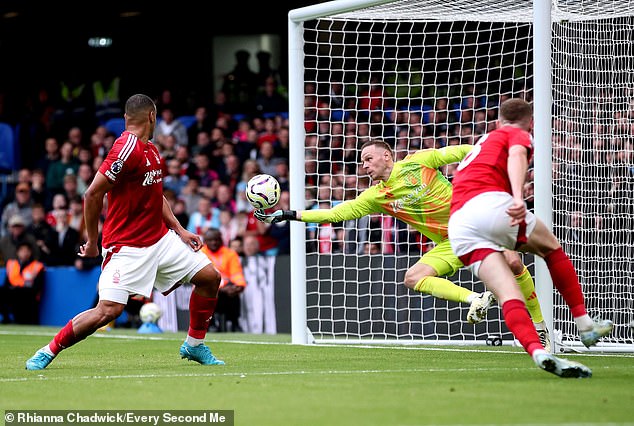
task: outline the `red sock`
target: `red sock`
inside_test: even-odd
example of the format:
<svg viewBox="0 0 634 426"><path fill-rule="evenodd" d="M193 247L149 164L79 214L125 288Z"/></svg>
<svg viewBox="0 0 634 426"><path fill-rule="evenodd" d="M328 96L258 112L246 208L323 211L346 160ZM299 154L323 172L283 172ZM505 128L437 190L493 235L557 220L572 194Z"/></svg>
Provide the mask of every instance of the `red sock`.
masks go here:
<svg viewBox="0 0 634 426"><path fill-rule="evenodd" d="M210 321L215 311L217 302L217 298L212 298L201 296L194 292L192 292L189 305L190 313L190 323L188 333L189 336L198 339L203 339L207 332Z"/></svg>
<svg viewBox="0 0 634 426"><path fill-rule="evenodd" d="M512 299L505 302L502 307L503 316L506 324L509 329L522 345L528 354L532 356L533 352L537 349L544 349L540 342L539 337L531 320L528 311L524 302L517 299Z"/></svg>
<svg viewBox="0 0 634 426"><path fill-rule="evenodd" d="M554 285L560 293L571 310L573 317L578 317L586 314L586 310L583 296L576 272L572 263L561 247L552 252L544 258L550 273Z"/></svg>
<svg viewBox="0 0 634 426"><path fill-rule="evenodd" d="M56 355L61 351L71 346L76 343L83 339L78 339L73 330L72 319L57 333L53 339L49 344L49 348L54 355Z"/></svg>

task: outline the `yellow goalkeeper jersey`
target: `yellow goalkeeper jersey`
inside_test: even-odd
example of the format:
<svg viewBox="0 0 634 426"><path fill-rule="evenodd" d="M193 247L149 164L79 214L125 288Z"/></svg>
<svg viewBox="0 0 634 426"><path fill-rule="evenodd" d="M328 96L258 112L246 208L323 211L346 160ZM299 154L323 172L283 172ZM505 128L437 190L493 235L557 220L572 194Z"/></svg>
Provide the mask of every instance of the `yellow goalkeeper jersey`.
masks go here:
<svg viewBox="0 0 634 426"><path fill-rule="evenodd" d="M395 163L387 181L381 181L361 193L356 199L343 202L330 209L302 210L301 221L311 223L332 223L359 218L372 213L381 213L390 215L403 221L436 243L447 239L447 230L452 192L452 185L438 169L441 166L461 161L472 148L472 145L459 145L436 149L427 149L418 151Z"/></svg>

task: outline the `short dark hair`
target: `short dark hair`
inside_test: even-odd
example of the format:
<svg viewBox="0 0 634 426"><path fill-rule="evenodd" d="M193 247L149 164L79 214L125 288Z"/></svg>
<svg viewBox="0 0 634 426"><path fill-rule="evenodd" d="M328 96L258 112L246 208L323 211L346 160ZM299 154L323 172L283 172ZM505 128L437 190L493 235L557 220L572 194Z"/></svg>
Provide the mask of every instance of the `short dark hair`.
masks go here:
<svg viewBox="0 0 634 426"><path fill-rule="evenodd" d="M381 139L371 139L362 144L362 145L360 149L361 151L367 147L372 146L376 146L382 148L383 148L389 152L392 158L394 158L393 152L392 149L388 143Z"/></svg>
<svg viewBox="0 0 634 426"><path fill-rule="evenodd" d="M155 110L156 107L154 102L149 96L142 94L136 94L129 97L125 105L125 114L131 117L137 117L139 114L144 113L150 110Z"/></svg>
<svg viewBox="0 0 634 426"><path fill-rule="evenodd" d="M507 121L513 123L528 120L532 117L532 108L530 104L526 101L522 99L518 98L512 98L505 101L501 104L500 109L499 115L501 120Z"/></svg>

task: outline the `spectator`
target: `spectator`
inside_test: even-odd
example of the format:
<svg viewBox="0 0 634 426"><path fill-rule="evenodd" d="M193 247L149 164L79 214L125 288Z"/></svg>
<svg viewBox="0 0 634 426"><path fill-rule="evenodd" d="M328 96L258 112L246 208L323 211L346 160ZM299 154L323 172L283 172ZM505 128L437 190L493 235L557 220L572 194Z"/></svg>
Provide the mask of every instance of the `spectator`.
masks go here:
<svg viewBox="0 0 634 426"><path fill-rule="evenodd" d="M276 171L276 166L278 159L274 155L274 150L272 142L264 141L260 146L258 153L257 163L262 173L271 175L275 175Z"/></svg>
<svg viewBox="0 0 634 426"><path fill-rule="evenodd" d="M49 166L53 163L59 161L60 157L60 148L58 140L54 137L47 137L44 143L45 153L36 163L36 168L41 169L45 175L48 171Z"/></svg>
<svg viewBox="0 0 634 426"><path fill-rule="evenodd" d="M162 144L165 142L165 138L169 135L173 135L176 139L177 144L183 146L188 146L188 134L187 129L183 123L177 119L171 107L166 106L161 110L161 119L156 125L154 136L155 139L158 144Z"/></svg>
<svg viewBox="0 0 634 426"><path fill-rule="evenodd" d="M238 253L223 244L220 231L216 228L209 228L204 235L204 240L205 246L201 249L213 263L222 276L222 282L219 289L218 296L218 301L214 317L217 331L224 332L229 330L233 332L240 332L242 329L239 324L239 320L241 307L240 300L240 295L244 290L246 286L246 282Z"/></svg>
<svg viewBox="0 0 634 426"><path fill-rule="evenodd" d="M33 235L36 241L36 245L40 252L40 259L44 264L49 264L57 243L56 238L57 234L55 230L46 220L46 212L45 207L41 204L37 203L33 205L32 212L32 220L31 224L27 226L26 230L27 234Z"/></svg>
<svg viewBox="0 0 634 426"><path fill-rule="evenodd" d="M71 266L75 264L75 260L79 251L80 239L80 234L76 229L69 227L69 213L65 210L54 210L53 214L56 220L56 224L55 228L57 240L57 244L54 251L52 265L67 266Z"/></svg>
<svg viewBox="0 0 634 426"><path fill-rule="evenodd" d="M164 189L168 189L173 191L178 198L189 180L188 176L182 173L181 164L180 160L173 158L167 161L167 175L163 179L163 185Z"/></svg>
<svg viewBox="0 0 634 426"><path fill-rule="evenodd" d="M77 182L77 192L83 197L88 187L92 181L94 177L94 171L91 164L81 164L78 169Z"/></svg>
<svg viewBox="0 0 634 426"><path fill-rule="evenodd" d="M32 219L32 211L33 201L31 197L31 188L29 184L21 182L15 188L15 200L6 205L2 213L1 220L1 235L4 236L8 234L9 219L17 215L21 217L25 226L31 223Z"/></svg>
<svg viewBox="0 0 634 426"><path fill-rule="evenodd" d="M20 243L26 242L30 244L33 249L35 259L39 259L39 249L37 249L37 243L34 236L26 232L26 223L21 215L14 215L9 219L8 224L9 233L0 239L0 265L4 265L8 259L15 259L17 255L17 248Z"/></svg>
<svg viewBox="0 0 634 426"><path fill-rule="evenodd" d="M233 194L229 186L225 184L222 184L217 187L216 196L212 203L212 207L220 210L221 211L229 211L233 216L237 211L236 206L236 202L234 198Z"/></svg>
<svg viewBox="0 0 634 426"><path fill-rule="evenodd" d="M199 200L203 197L200 193L200 184L198 178L192 178L190 177L187 183L183 189L181 194L179 198L185 202L187 208L186 211L190 217L197 209L199 204Z"/></svg>
<svg viewBox="0 0 634 426"><path fill-rule="evenodd" d="M80 236L83 235L85 226L83 211L84 210L83 199L80 195L76 195L69 200L69 207L68 212L69 222L69 226L74 229L78 231Z"/></svg>
<svg viewBox="0 0 634 426"><path fill-rule="evenodd" d="M3 324L13 322L19 324L39 324L39 309L40 295L44 285L45 275L45 265L34 258L32 246L27 242L21 242L17 245L15 258L11 258L7 261L4 285L0 290L0 302L2 306Z"/></svg>
<svg viewBox="0 0 634 426"><path fill-rule="evenodd" d="M218 228L220 225L220 220L219 218L220 210L212 207L211 201L205 197L201 197L198 202L198 209L190 215L188 224L186 229L191 232L198 235L203 236L208 229L213 228Z"/></svg>
<svg viewBox="0 0 634 426"><path fill-rule="evenodd" d="M187 130L188 136L188 140L190 149L193 148L192 144L197 140L198 134L202 132L208 135L210 134L212 127L212 123L209 116L207 108L204 106L200 106L196 108L194 115L195 117L195 121Z"/></svg>
<svg viewBox="0 0 634 426"><path fill-rule="evenodd" d="M270 76L266 78L264 85L260 90L255 99L255 109L258 114L275 113L280 113L288 111L288 100L278 92L277 84L274 78Z"/></svg>
<svg viewBox="0 0 634 426"><path fill-rule="evenodd" d="M63 189L64 176L68 174L76 175L79 167L79 163L73 155L73 146L71 142L64 142L60 149L60 159L50 164L47 172L46 181L48 190L53 194L63 192L64 188Z"/></svg>

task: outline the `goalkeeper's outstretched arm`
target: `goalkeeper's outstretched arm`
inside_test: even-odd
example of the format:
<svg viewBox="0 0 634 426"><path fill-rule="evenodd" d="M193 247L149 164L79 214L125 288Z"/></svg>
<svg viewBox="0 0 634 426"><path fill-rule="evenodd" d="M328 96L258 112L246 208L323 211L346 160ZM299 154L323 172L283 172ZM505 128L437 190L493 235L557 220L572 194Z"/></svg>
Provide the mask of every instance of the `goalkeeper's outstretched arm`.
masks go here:
<svg viewBox="0 0 634 426"><path fill-rule="evenodd" d="M266 223L276 223L288 220L293 220L311 223L335 223L347 220L360 218L368 214L377 212L372 208L372 204L365 199L369 198L362 193L358 198L340 203L331 209L326 209L304 210L300 211L292 210L279 210L268 214L263 210L257 210L253 215L259 220Z"/></svg>

